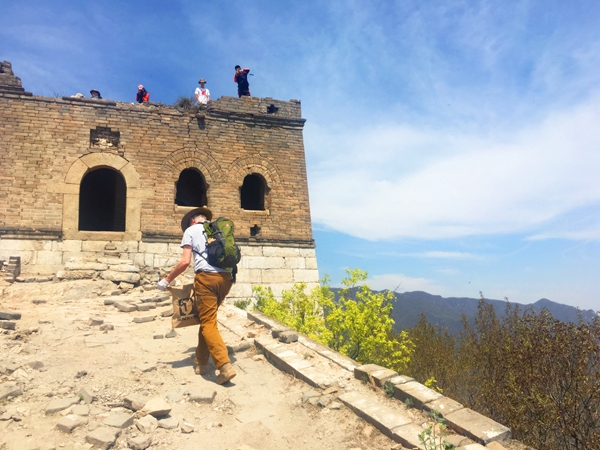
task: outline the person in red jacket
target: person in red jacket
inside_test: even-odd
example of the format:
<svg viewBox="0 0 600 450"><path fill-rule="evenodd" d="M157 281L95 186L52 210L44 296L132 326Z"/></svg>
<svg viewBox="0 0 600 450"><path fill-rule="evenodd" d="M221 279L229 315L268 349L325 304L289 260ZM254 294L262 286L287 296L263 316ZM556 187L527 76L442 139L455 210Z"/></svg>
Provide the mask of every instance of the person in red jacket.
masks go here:
<svg viewBox="0 0 600 450"><path fill-rule="evenodd" d="M138 91L136 97L137 102L139 103L148 102L150 97L150 94L145 90L144 86L140 84L139 86L138 84Z"/></svg>

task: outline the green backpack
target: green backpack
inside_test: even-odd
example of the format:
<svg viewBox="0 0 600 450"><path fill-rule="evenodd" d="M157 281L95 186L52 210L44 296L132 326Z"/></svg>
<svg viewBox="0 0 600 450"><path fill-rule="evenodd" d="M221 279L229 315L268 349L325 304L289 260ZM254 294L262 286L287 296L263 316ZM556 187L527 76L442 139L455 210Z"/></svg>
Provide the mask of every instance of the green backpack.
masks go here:
<svg viewBox="0 0 600 450"><path fill-rule="evenodd" d="M238 246L235 242L234 233L234 224L232 220L221 217L212 222L206 221L203 223L207 239L206 251L207 255L206 260L211 265L232 271L233 283L235 281L237 270L237 265L242 257Z"/></svg>

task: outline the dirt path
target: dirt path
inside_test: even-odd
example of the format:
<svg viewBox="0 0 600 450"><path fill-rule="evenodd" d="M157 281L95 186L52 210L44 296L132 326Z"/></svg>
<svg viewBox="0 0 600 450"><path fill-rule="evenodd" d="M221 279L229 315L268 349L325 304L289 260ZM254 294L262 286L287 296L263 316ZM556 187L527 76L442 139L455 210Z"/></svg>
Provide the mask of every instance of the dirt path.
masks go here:
<svg viewBox="0 0 600 450"><path fill-rule="evenodd" d="M148 311L120 312L113 306L104 304L107 299L138 301L158 295L158 291L137 290L116 297L109 294L117 289L112 282L73 281L60 283L27 283L0 287L0 309L21 312L21 319L16 321L16 330L0 330L0 387L16 383L22 394L0 400L0 449L13 450L85 449L100 448L85 441L92 432L106 426L104 422L110 414L123 413L133 415L134 411L125 407L126 399L134 395L166 399L172 409L170 415L180 423L173 429L158 428L149 433L152 449L344 449L389 449L395 444L344 408L322 408L302 402L302 396L310 387L273 367L257 354L254 345L244 346L248 333L258 334L267 332L241 316L234 307L224 307L220 312L221 330L227 345L242 350L231 355L239 375L225 386L216 385L214 371L205 376L198 376L193 373L192 360L198 327L179 329L175 338L164 337L171 329L169 317L163 318L160 313L165 306ZM53 399L79 397L83 387L95 397L86 416L85 409L70 407L55 413L46 413L46 409ZM112 448L136 448L131 439L148 438L134 425L123 428ZM87 422L69 433L56 429L57 424L71 412L79 412L78 417ZM115 329L102 331L100 325L90 325L90 318L103 319L103 325L112 324ZM211 404L191 401L193 396L210 397L214 391L216 396ZM156 315L156 320L135 324L132 319ZM182 432L183 422L193 425L193 433ZM228 322L236 323L228 329Z"/></svg>

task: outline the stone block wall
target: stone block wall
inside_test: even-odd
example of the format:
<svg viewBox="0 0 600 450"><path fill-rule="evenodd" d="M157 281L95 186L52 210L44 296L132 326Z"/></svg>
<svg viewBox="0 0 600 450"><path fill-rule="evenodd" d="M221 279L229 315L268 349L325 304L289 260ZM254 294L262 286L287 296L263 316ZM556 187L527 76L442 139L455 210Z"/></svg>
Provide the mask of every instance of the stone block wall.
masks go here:
<svg viewBox="0 0 600 450"><path fill-rule="evenodd" d="M0 197L0 258L20 256L24 273L56 273L71 258L105 253L109 246L117 247L114 251L138 264L154 268L170 266L180 257L180 219L192 207L175 205L176 185L183 170L194 169L205 179L207 205L215 215L231 218L236 223L236 237L248 253L242 260L240 276L248 282L273 282L280 285L301 281L313 282L318 279L311 226L302 131L304 125L299 100L282 101L269 98L225 97L209 102L207 109L198 113L189 113L160 103L138 104L75 97L50 98L31 95L22 88L9 63L3 62L3 76L0 80ZM81 183L85 176L99 168L120 173L126 185L124 231L88 231L79 223ZM245 176L256 174L265 182L264 210L246 210L241 207L240 192Z"/></svg>

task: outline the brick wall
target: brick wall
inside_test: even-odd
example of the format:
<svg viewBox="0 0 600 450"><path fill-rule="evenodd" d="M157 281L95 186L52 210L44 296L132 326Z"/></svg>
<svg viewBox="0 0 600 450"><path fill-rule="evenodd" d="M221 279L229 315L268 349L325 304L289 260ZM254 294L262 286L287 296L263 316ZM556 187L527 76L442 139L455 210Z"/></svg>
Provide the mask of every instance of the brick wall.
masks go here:
<svg viewBox="0 0 600 450"><path fill-rule="evenodd" d="M176 183L183 169L195 168L204 176L207 186L207 205L216 216L227 216L235 221L237 238L245 246L262 248L311 249L310 265L316 273L310 215L302 132L304 123L299 100L281 101L269 98L225 97L210 102L206 110L193 114L157 103L137 104L71 97L51 98L32 95L0 81L0 256L10 256L21 249L25 264L53 267L73 256L72 247L81 248L80 242L115 242L134 250L123 252L129 256L144 252L144 243L174 244L181 240L180 219L191 208L175 205ZM125 232L102 232L78 230L79 186L86 173L97 168L110 168L121 173L127 185ZM257 173L268 183L264 211L250 211L240 208L240 191L245 175ZM260 230L258 235L251 235L251 228ZM4 79L14 76L5 72Z"/></svg>

